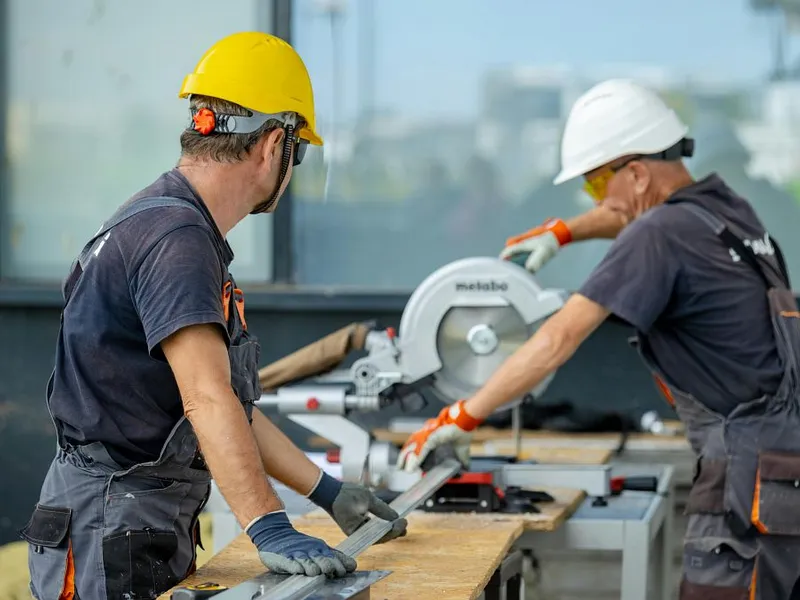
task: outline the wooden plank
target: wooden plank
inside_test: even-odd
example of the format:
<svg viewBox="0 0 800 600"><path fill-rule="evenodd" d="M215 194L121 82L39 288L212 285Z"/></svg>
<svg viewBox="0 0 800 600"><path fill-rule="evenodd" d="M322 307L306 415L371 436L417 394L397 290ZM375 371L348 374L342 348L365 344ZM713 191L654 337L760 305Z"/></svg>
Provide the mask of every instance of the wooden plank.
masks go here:
<svg viewBox="0 0 800 600"><path fill-rule="evenodd" d="M439 600L472 600L478 598L492 574L513 543L522 534L523 526L519 520L501 520L477 519L470 515L440 515L432 519L420 519L416 513L410 516L411 524L408 535L390 543L374 546L358 557L358 569L363 570L391 570L392 574L371 587L372 598L435 598ZM209 581L231 587L262 573L264 569L250 540L245 534L241 534L233 542L186 580L183 584L197 584ZM338 544L345 536L329 518L325 520L304 518L296 521L295 526L301 531L323 539L331 545ZM168 600L170 592L166 592L158 600ZM459 551L454 552L454 541Z"/></svg>
<svg viewBox="0 0 800 600"><path fill-rule="evenodd" d="M554 488L545 490L555 499L554 503L544 503L537 505L541 512L537 514L513 515L517 519L522 520L525 531L540 531L545 532L557 530L578 508L586 497L586 493L582 490Z"/></svg>
<svg viewBox="0 0 800 600"><path fill-rule="evenodd" d="M522 446L519 459L524 460L533 460L546 464L569 464L600 465L608 463L613 452L611 448L578 448L566 446L539 446L534 444ZM515 444L508 442L485 442L471 445L470 453L474 457L488 455L513 455L516 451Z"/></svg>

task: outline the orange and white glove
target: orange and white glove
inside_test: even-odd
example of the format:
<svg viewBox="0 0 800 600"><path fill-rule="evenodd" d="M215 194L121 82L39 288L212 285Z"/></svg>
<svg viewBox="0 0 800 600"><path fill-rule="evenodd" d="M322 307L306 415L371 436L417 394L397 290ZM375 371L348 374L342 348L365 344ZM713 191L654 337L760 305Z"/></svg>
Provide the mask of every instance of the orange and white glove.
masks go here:
<svg viewBox="0 0 800 600"><path fill-rule="evenodd" d="M500 254L501 259L508 260L519 254L524 254L528 255L524 263L524 267L533 274L543 267L557 252L563 246L569 244L572 240L572 234L563 220L559 219L548 219L543 224L524 233L510 238L506 242L506 246Z"/></svg>
<svg viewBox="0 0 800 600"><path fill-rule="evenodd" d="M452 443L459 459L466 466L469 462L469 448L473 431L482 421L469 415L464 408L464 399L444 408L436 418L428 420L422 428L410 436L401 450L397 463L398 468L410 472L417 470L430 452L439 446Z"/></svg>

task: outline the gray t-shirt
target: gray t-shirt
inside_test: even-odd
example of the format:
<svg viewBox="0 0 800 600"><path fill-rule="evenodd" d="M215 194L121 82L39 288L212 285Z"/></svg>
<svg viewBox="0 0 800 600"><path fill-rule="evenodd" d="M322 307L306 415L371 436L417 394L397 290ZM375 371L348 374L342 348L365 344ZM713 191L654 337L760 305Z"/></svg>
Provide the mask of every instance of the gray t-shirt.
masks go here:
<svg viewBox="0 0 800 600"><path fill-rule="evenodd" d="M682 198L689 198L742 229L752 241L763 239L766 232L749 203L737 195L716 175L712 175L677 192L666 203L648 211L624 229L579 292L629 323L643 335L663 373L681 389L690 393L715 411L726 415L738 404L776 391L782 376L764 282L746 261L737 261L708 225L678 201Z"/></svg>
<svg viewBox="0 0 800 600"><path fill-rule="evenodd" d="M63 315L62 332L57 345L51 407L52 415L61 423L66 439L75 444L102 442L116 460L125 465L157 458L168 435L184 412L175 378L161 351L160 342L183 327L199 324L216 324L226 331L222 302L223 285L233 254L200 197L176 168L133 197L129 202L146 197L172 196L187 200L196 207L162 207L145 210L115 227L79 279Z"/></svg>

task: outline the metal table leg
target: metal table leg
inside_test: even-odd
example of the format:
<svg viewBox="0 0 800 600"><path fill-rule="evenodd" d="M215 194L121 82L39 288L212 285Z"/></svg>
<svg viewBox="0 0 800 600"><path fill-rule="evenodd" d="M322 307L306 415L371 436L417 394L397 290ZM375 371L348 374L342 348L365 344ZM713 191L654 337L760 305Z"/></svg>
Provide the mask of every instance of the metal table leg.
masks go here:
<svg viewBox="0 0 800 600"><path fill-rule="evenodd" d="M622 600L635 600L639 598L648 598L651 576L654 584L656 597L662 600L670 600L672 596L672 533L674 514L674 491L673 468L664 466L659 482L659 486L651 504L641 520L625 520L623 535L623 555L621 596ZM650 553L651 546L655 552Z"/></svg>
<svg viewBox="0 0 800 600"><path fill-rule="evenodd" d="M490 579L481 596L481 600L524 600L525 594L525 587L524 580L522 576L523 556L523 552L519 550L515 550L510 552L503 560Z"/></svg>
<svg viewBox="0 0 800 600"><path fill-rule="evenodd" d="M650 532L647 522L631 521L625 521L623 537L621 593L621 600L642 600L648 598L648 589L650 570Z"/></svg>
<svg viewBox="0 0 800 600"><path fill-rule="evenodd" d="M671 600L674 596L673 589L674 585L673 578L673 560L675 492L674 486L670 485L659 489L663 499L666 511L660 532L660 537L656 543L658 567L656 571L656 589L661 600Z"/></svg>

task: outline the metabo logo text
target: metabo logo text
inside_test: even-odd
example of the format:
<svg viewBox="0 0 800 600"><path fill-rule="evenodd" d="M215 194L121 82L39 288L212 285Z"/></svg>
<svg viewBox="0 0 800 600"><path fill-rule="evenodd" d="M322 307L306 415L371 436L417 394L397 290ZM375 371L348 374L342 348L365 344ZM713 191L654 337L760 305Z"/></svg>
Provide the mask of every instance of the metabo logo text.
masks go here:
<svg viewBox="0 0 800 600"><path fill-rule="evenodd" d="M474 280L476 281L462 282L456 282L455 286L457 292L504 292L508 290L508 284L502 281L484 280Z"/></svg>

